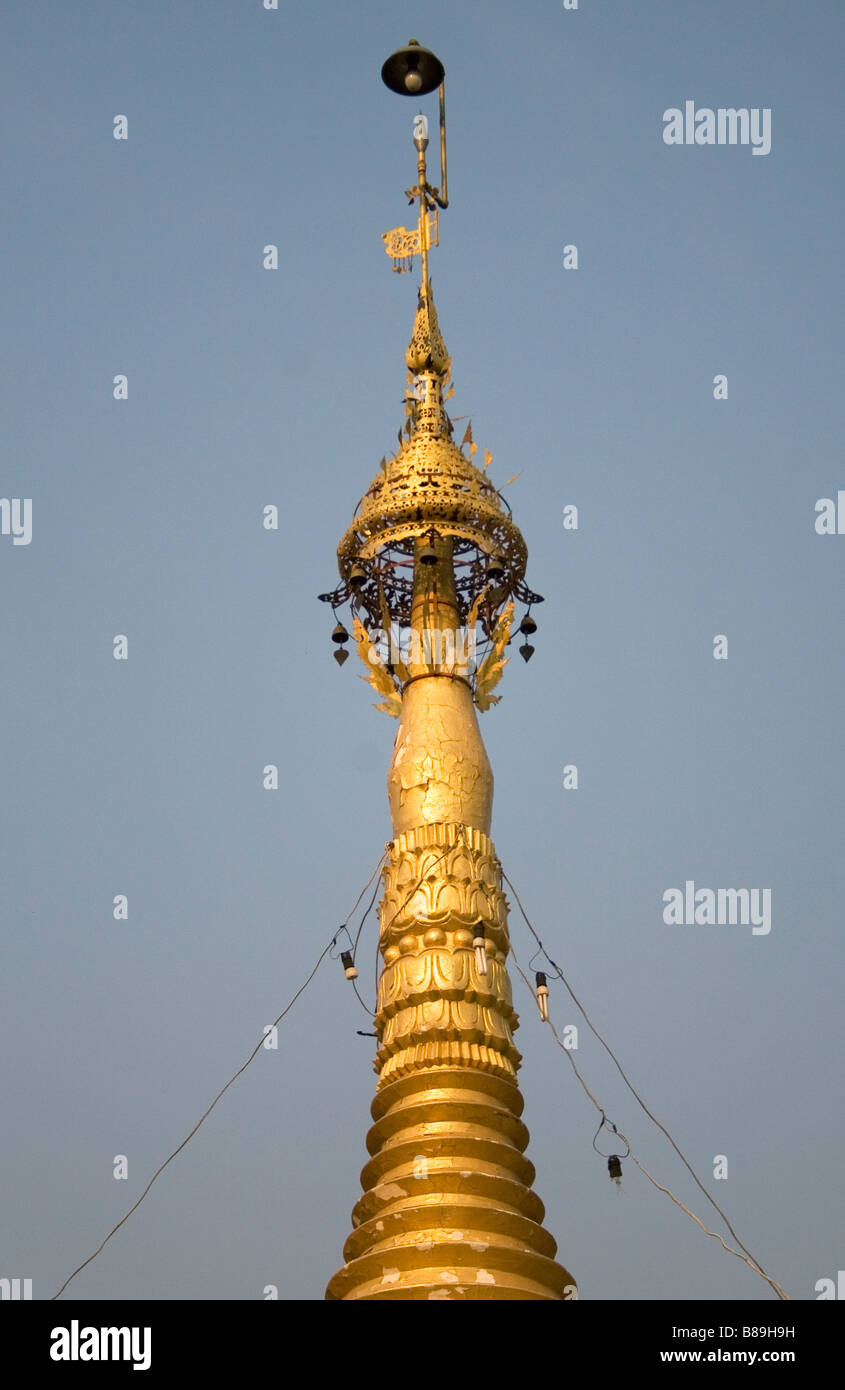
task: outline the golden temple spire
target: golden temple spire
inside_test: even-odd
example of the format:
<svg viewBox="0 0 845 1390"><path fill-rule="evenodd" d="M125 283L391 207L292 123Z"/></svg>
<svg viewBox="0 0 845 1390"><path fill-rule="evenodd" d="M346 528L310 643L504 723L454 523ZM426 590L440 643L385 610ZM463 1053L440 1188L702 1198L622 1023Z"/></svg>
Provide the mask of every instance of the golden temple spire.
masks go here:
<svg viewBox="0 0 845 1390"><path fill-rule="evenodd" d="M440 88L442 188L427 184L425 117L416 117L417 185L407 193L420 201L417 231L398 228L383 237L396 269L419 254L422 280L409 351L406 438L375 476L338 548L339 587L322 597L336 610L349 601L355 638L368 681L382 698L379 708L399 718L387 781L393 834L383 874L379 945L383 961L375 1013L377 1089L353 1231L344 1248L345 1265L329 1281L326 1297L333 1300L568 1299L577 1296L573 1278L555 1260L556 1244L542 1225L544 1207L531 1188L535 1171L523 1154L528 1142L516 1076L521 1059L512 1039L517 1023L506 965L509 937L502 871L490 835L493 779L475 711L489 709L507 658L515 604L543 601L524 584L527 548L497 487L473 462L472 430L469 457L455 444L443 397L451 366L438 324L428 271L428 252L437 239L437 209L446 206L444 71L438 59L413 41L384 63L383 79L393 90L417 96ZM537 625L527 612L520 626L526 640ZM333 635L341 646L349 634L339 620Z"/></svg>

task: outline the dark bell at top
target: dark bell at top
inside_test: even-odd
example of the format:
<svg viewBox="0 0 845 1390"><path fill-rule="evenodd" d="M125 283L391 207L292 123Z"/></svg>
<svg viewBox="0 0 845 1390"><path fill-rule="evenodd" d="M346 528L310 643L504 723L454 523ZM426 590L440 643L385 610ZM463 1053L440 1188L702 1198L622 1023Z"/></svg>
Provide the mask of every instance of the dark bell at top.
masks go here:
<svg viewBox="0 0 845 1390"><path fill-rule="evenodd" d="M418 96L427 94L438 88L445 75L444 66L435 54L412 39L407 46L394 52L384 63L381 70L382 79L388 88L401 95Z"/></svg>

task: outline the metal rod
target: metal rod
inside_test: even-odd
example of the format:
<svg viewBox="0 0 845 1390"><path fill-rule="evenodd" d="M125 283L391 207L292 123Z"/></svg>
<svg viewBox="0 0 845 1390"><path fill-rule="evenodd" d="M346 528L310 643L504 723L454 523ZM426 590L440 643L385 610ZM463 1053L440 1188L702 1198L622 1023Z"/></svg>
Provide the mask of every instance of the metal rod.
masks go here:
<svg viewBox="0 0 845 1390"><path fill-rule="evenodd" d="M423 295L427 294L428 278L428 218L425 146L428 139L419 141L418 148L418 184L420 204L419 213L419 236L421 263L421 282Z"/></svg>
<svg viewBox="0 0 845 1390"><path fill-rule="evenodd" d="M441 195L437 200L441 208L446 208L448 204L447 183L446 137L445 116L445 80L440 82L439 91L439 99L441 162Z"/></svg>

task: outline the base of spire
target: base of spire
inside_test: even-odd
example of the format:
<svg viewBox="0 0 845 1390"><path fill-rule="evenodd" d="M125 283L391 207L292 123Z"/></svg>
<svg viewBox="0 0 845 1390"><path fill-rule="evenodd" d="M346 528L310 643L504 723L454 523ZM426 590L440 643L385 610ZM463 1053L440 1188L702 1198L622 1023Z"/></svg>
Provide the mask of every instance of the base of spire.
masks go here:
<svg viewBox="0 0 845 1390"><path fill-rule="evenodd" d="M524 1154L529 1134L519 1118L524 1103L516 1084L472 1068L438 1067L406 1077L380 1089L371 1109L375 1122L366 1139L372 1157L361 1174L365 1192L353 1211L354 1230L344 1247L345 1266L331 1279L325 1296L330 1300L564 1300L578 1297L573 1277L555 1260L556 1242L542 1226L544 1207L530 1186L535 1170Z"/></svg>

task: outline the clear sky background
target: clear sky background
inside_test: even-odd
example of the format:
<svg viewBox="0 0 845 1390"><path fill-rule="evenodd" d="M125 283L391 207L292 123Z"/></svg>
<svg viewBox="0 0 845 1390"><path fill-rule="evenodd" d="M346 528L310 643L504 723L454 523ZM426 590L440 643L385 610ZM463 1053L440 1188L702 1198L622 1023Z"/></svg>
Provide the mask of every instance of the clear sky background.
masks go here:
<svg viewBox="0 0 845 1390"><path fill-rule="evenodd" d="M758 1259L799 1300L842 1267L843 572L845 537L815 534L815 502L845 488L841 445L842 7L833 0L604 3L325 3L264 9L260 0L12 1L2 15L4 447L0 494L33 499L31 544L0 536L3 766L0 1021L0 1277L32 1278L35 1298L49 1297L119 1218L299 986L375 866L390 831L385 779L396 724L375 710L354 655L341 671L331 659L331 613L315 596L336 584L335 546L400 424L417 276L393 276L379 234L413 216L402 193L416 177L410 126L417 106L382 87L381 61L414 35L446 65L450 198L431 272L455 378L454 414L469 416L496 483L523 471L506 491L529 547L528 583L545 595L532 663L510 662L498 706L480 720L496 778L493 841L537 929L647 1102L679 1142ZM367 1020L337 964L327 961L295 1009L101 1256L71 1285L67 1297L190 1299L318 1299L343 1258L375 1084ZM585 1299L773 1299L767 1286L626 1164L620 1195L591 1146L597 1117L515 973L526 1122L547 1224ZM651 1171L709 1224L717 1219L582 1023L576 1058L591 1088ZM690 100L703 107L770 107L772 148L665 146L662 112ZM772 928L665 925L662 893L690 879L699 887L771 888ZM361 944L361 992L373 1002L374 914ZM582 1022L559 983L549 997L557 1026ZM514 906L512 940L524 967L533 949ZM581 268L563 270L563 245L577 244ZM279 245L279 271L261 268L266 244ZM563 765L578 765L580 789L563 790ZM262 529L263 507L279 506L279 531ZM267 763L280 767L279 791L262 789ZM579 506L579 531L563 531L565 505ZM114 115L128 116L129 140L112 139ZM112 658L117 633L129 637L129 661ZM728 661L713 660L714 635L729 638ZM111 915L119 893L129 895L128 922ZM716 374L728 375L729 399L713 400ZM116 374L128 375L128 400L112 398ZM115 1155L127 1155L128 1180L113 1178ZM711 1181L720 1153L729 1178Z"/></svg>

